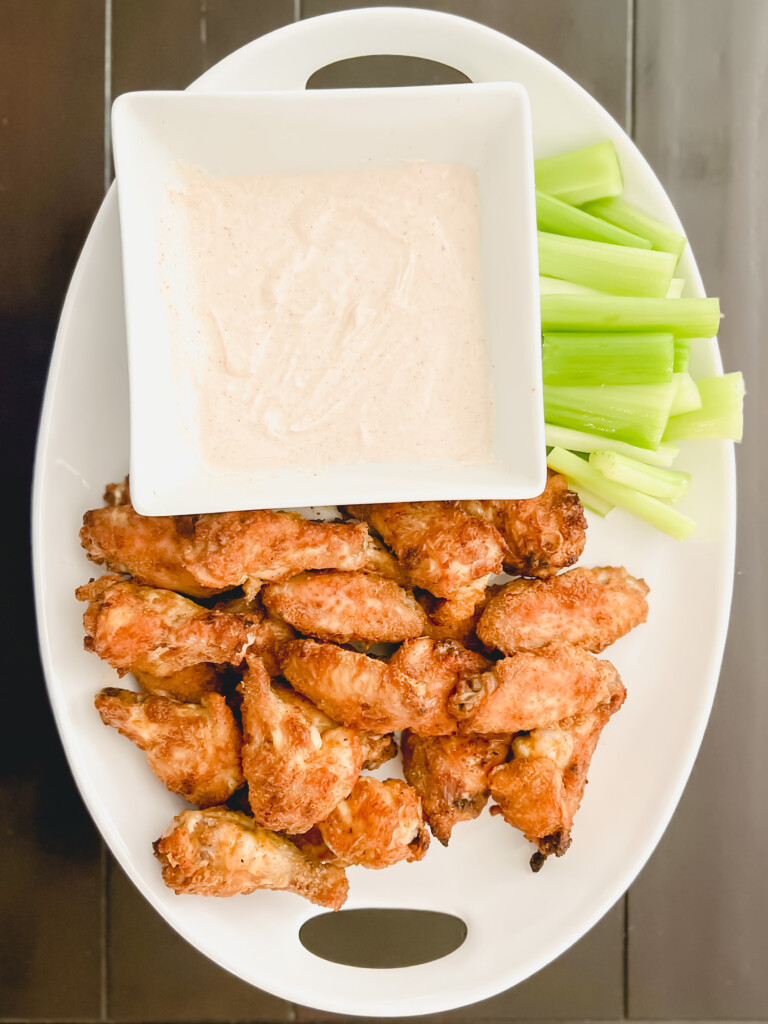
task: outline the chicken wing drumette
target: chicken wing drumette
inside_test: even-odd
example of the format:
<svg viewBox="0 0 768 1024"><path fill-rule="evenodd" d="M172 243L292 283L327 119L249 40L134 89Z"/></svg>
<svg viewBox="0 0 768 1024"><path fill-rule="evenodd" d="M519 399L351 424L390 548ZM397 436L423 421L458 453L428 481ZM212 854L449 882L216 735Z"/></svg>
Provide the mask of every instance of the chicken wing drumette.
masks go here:
<svg viewBox="0 0 768 1024"><path fill-rule="evenodd" d="M424 816L433 834L442 844L447 846L454 826L459 822L471 820L479 816L489 797L489 775L492 769L502 764L509 754L511 737L507 736L463 736L459 735L422 737L406 731L402 738L403 770L406 779L421 798Z"/></svg>
<svg viewBox="0 0 768 1024"><path fill-rule="evenodd" d="M506 585L487 603L477 626L477 636L489 647L511 654L517 651L535 651L555 641L565 641L598 654L647 618L648 608L646 597L649 588L644 581L633 577L624 568L603 567L593 569L575 568L545 581L518 579Z"/></svg>
<svg viewBox="0 0 768 1024"><path fill-rule="evenodd" d="M203 696L199 704L189 704L150 694L139 694L125 689L107 688L100 691L95 698L95 705L104 723L115 728L146 753L149 766L168 789L200 807L208 807L227 801L243 782L240 757L241 734L223 697L215 693Z"/></svg>
<svg viewBox="0 0 768 1024"><path fill-rule="evenodd" d="M154 844L155 855L162 865L164 883L176 893L223 897L249 893L261 889L290 891L320 906L338 910L346 900L349 885L343 868L337 864L323 864L301 852L290 840L259 826L244 814L220 806L204 811L185 811L176 817L165 832Z"/></svg>

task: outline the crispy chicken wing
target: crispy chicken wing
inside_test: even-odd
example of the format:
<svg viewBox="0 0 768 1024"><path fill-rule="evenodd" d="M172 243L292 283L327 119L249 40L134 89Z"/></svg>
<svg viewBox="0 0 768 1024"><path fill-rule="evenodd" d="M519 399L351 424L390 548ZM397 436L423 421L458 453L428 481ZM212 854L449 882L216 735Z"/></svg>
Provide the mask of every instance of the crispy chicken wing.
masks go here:
<svg viewBox="0 0 768 1024"><path fill-rule="evenodd" d="M272 829L296 833L303 832L328 815L335 806L350 793L361 771L363 755L360 739L355 730L339 726L320 711L309 701L283 684L271 682L261 662L254 658L238 688L242 694L243 752L243 771L248 785L251 810L258 823Z"/></svg>
<svg viewBox="0 0 768 1024"><path fill-rule="evenodd" d="M177 816L166 831L154 844L155 855L162 865L162 874L165 884L177 893L221 897L250 893L258 889L283 890L295 893L322 907L338 910L346 900L349 885L343 868L337 864L322 864L304 854L289 840L257 825L244 814L220 806L204 811L186 811Z"/></svg>
<svg viewBox="0 0 768 1024"><path fill-rule="evenodd" d="M451 502L426 502L347 506L347 513L368 523L394 552L411 585L427 590L437 597L450 598L458 594L467 586L501 571L506 545L493 524L468 514Z"/></svg>
<svg viewBox="0 0 768 1024"><path fill-rule="evenodd" d="M398 747L393 735L389 734L382 735L364 731L360 731L359 735L361 744L363 761L362 768L369 771L374 771L388 761L397 756Z"/></svg>
<svg viewBox="0 0 768 1024"><path fill-rule="evenodd" d="M366 563L363 571L370 572L390 580L405 588L411 586L406 572L394 556L380 539L374 535L369 535L367 551L368 551Z"/></svg>
<svg viewBox="0 0 768 1024"><path fill-rule="evenodd" d="M575 714L590 710L608 701L623 688L617 671L610 662L598 660L584 650L565 643L555 643L536 652L520 652L497 662L490 671L461 683L449 700L449 709L461 722L461 730L465 733L512 733L544 726Z"/></svg>
<svg viewBox="0 0 768 1024"><path fill-rule="evenodd" d="M543 493L535 498L516 500L464 501L456 503L460 508L496 526L508 547L503 566L510 574L546 579L578 560L584 548L586 521L578 495L569 489L565 478L548 470L547 484Z"/></svg>
<svg viewBox="0 0 768 1024"><path fill-rule="evenodd" d="M625 696L623 688L618 688L610 699L592 710L568 718L556 724L521 734L512 741L513 759L490 773L491 794L497 805L492 808L492 813L501 814L508 823L521 830L528 840L537 844L538 850L531 859L532 870L538 871L548 855L562 856L570 846L572 821L583 796L590 762L602 730L611 716L622 704Z"/></svg>
<svg viewBox="0 0 768 1024"><path fill-rule="evenodd" d="M144 691L159 696L164 696L183 702L199 702L205 693L219 692L222 684L222 673L216 665L209 663L200 663L179 670L164 676L143 671L134 666L131 671L134 677Z"/></svg>
<svg viewBox="0 0 768 1024"><path fill-rule="evenodd" d="M264 604L303 633L322 639L344 643L352 641L375 642L397 642L424 634L430 626L424 611L412 595L392 581L369 573L331 571L304 573L285 581L268 585L262 593Z"/></svg>
<svg viewBox="0 0 768 1024"><path fill-rule="evenodd" d="M325 820L319 823L308 838L315 856L323 860L332 858L334 862L343 866L359 865L371 869L382 869L398 862L421 860L426 854L429 844L429 834L422 817L421 802L415 790L400 780L390 779L384 782L370 777L365 777L358 780L349 797L340 803Z"/></svg>
<svg viewBox="0 0 768 1024"><path fill-rule="evenodd" d="M421 798L424 816L433 834L442 844L447 846L453 828L457 823L477 818L487 802L489 794L489 772L506 760L510 749L510 736L449 736L421 737L406 731L402 738L403 769L405 777Z"/></svg>
<svg viewBox="0 0 768 1024"><path fill-rule="evenodd" d="M414 726L429 719L438 703L429 693L424 683L390 666L384 661L330 644L307 639L290 642L283 649L282 672L291 684L335 720L356 728L378 733L386 733Z"/></svg>
<svg viewBox="0 0 768 1024"><path fill-rule="evenodd" d="M115 575L106 575L76 590L77 599L89 602L83 618L86 634L84 645L122 673L135 670L153 676L167 677L203 662L240 664L249 645L257 651L261 645L259 626L254 617L209 610L171 591L143 586Z"/></svg>
<svg viewBox="0 0 768 1024"><path fill-rule="evenodd" d="M199 704L189 704L150 694L139 694L125 689L107 688L100 691L95 698L95 705L104 723L113 727L145 751L150 767L168 789L200 807L207 807L226 801L243 783L240 758L241 736L232 714L221 695L214 693L203 696Z"/></svg>
<svg viewBox="0 0 768 1024"><path fill-rule="evenodd" d="M214 606L215 610L232 614L245 615L253 624L253 641L250 651L261 658L269 675L278 675L280 671L280 651L283 644L296 637L296 630L279 616L264 606L260 594L253 599L242 596L219 601Z"/></svg>
<svg viewBox="0 0 768 1024"><path fill-rule="evenodd" d="M647 618L648 608L646 597L649 589L645 582L628 574L624 568L603 567L594 569L576 568L545 581L518 579L506 585L488 602L477 626L477 635L489 647L511 654L516 651L534 651L554 641L565 641L598 654Z"/></svg>

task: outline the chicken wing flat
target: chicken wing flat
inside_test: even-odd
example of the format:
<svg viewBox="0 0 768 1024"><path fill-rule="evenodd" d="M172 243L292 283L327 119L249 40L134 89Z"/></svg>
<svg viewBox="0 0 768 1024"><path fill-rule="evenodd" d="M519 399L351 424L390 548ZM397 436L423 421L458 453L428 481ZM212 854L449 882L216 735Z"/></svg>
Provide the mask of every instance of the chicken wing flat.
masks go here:
<svg viewBox="0 0 768 1024"><path fill-rule="evenodd" d="M518 500L464 501L457 503L460 508L495 525L508 547L503 566L510 574L546 579L578 560L584 548L587 523L577 494L569 490L566 479L548 470L547 484L543 493L535 498Z"/></svg>
<svg viewBox="0 0 768 1024"><path fill-rule="evenodd" d="M248 786L250 807L257 822L273 830L301 833L328 815L339 802L349 795L361 771L363 756L360 738L355 730L339 726L320 711L309 701L283 684L272 683L260 661L254 658L238 688L242 694L243 751L242 756L243 770Z"/></svg>
<svg viewBox="0 0 768 1024"><path fill-rule="evenodd" d="M429 698L429 712L412 726L412 730L420 735L444 735L456 732L457 720L448 712L448 699L460 684L483 673L491 667L491 663L481 655L465 648L455 640L438 640L423 637L404 642L388 661L390 669L404 674L418 681Z"/></svg>
<svg viewBox="0 0 768 1024"><path fill-rule="evenodd" d="M361 744L363 761L362 768L369 771L373 771L398 755L398 747L393 735L389 734L381 735L361 730L359 734Z"/></svg>
<svg viewBox="0 0 768 1024"><path fill-rule="evenodd" d="M345 643L353 641L395 643L424 634L430 628L427 615L412 595L392 581L369 573L332 571L303 573L284 582L269 584L261 594L266 607L282 617L302 633L322 639Z"/></svg>
<svg viewBox="0 0 768 1024"><path fill-rule="evenodd" d="M163 676L143 671L133 666L131 673L144 691L159 696L167 697L183 702L199 702L204 694L221 691L222 674L215 664L200 663Z"/></svg>
<svg viewBox="0 0 768 1024"><path fill-rule="evenodd" d="M421 737L406 731L402 738L403 769L406 780L421 797L424 816L433 834L443 845L447 846L454 826L460 822L471 820L479 816L489 797L489 773L503 763L509 754L511 736L447 736Z"/></svg>
<svg viewBox="0 0 768 1024"><path fill-rule="evenodd" d="M392 553L376 535L369 535L367 560L363 571L371 572L386 579L391 580L401 586L406 588L410 586L409 580L406 572Z"/></svg>
<svg viewBox="0 0 768 1024"><path fill-rule="evenodd" d="M602 567L593 569L576 568L544 581L518 579L506 585L488 602L477 626L477 634L486 646L511 654L517 651L535 651L555 641L568 642L598 654L647 618L648 608L646 597L649 589L645 582L630 575L624 568Z"/></svg>
<svg viewBox="0 0 768 1024"><path fill-rule="evenodd" d="M384 661L328 643L321 643L308 639L290 642L283 648L282 671L293 687L308 698L334 720L348 726L380 734L416 726L434 714L438 703L428 692L423 682L393 668Z"/></svg>
<svg viewBox="0 0 768 1024"><path fill-rule="evenodd" d="M167 676L203 662L240 664L247 648L253 644L258 648L258 628L255 619L249 616L209 610L171 591L143 586L108 574L76 590L78 600L89 602L83 620L86 633L84 645L122 673L136 670L154 676Z"/></svg>
<svg viewBox="0 0 768 1024"><path fill-rule="evenodd" d="M426 502L347 506L346 511L356 518L366 521L381 537L387 546L393 550L411 585L425 589L437 597L448 598L458 594L468 585L501 571L506 545L493 524L468 513L450 502Z"/></svg>
<svg viewBox="0 0 768 1024"><path fill-rule="evenodd" d="M449 709L461 722L461 730L465 733L510 733L537 728L592 709L624 690L618 673L610 662L597 659L582 649L563 643L555 643L537 652L520 652L497 662L490 671L461 683L449 700Z"/></svg>
<svg viewBox="0 0 768 1024"><path fill-rule="evenodd" d="M280 651L283 644L296 637L296 630L278 615L265 607L259 594L253 599L242 596L219 601L214 605L214 610L230 614L243 615L253 623L251 634L253 637L250 652L261 657L269 676L278 675L280 671Z"/></svg>
<svg viewBox="0 0 768 1024"><path fill-rule="evenodd" d="M496 803L491 812L501 814L508 823L521 830L529 841L536 843L538 849L531 859L532 870L538 871L548 855L563 856L570 844L573 819L582 799L592 757L603 728L624 700L623 687L608 701L587 712L576 715L556 724L519 735L512 742L513 759L490 773L491 794Z"/></svg>
<svg viewBox="0 0 768 1024"><path fill-rule="evenodd" d="M420 860L425 856L429 845L429 833L423 819L420 799L415 790L400 780L390 779L383 782L370 777L359 778L349 797L338 805L326 819L317 825L316 830L321 840L334 858L334 862L345 867L357 865L371 869L381 869L402 861L410 862ZM322 855L320 846L316 846L316 855Z"/></svg>
<svg viewBox="0 0 768 1024"><path fill-rule="evenodd" d="M125 689L107 688L100 691L95 698L95 705L104 723L115 728L146 753L149 766L171 792L178 794L199 807L209 807L227 800L243 783L240 758L241 736L232 714L222 696L215 693L203 696L199 704L188 704L150 694L139 694Z"/></svg>
<svg viewBox="0 0 768 1024"><path fill-rule="evenodd" d="M322 907L337 910L346 902L348 883L343 868L337 864L322 864L306 856L289 840L257 825L244 814L220 806L204 811L185 811L177 816L166 831L154 844L155 855L162 865L164 883L178 894L226 897L262 889L287 891L297 894Z"/></svg>

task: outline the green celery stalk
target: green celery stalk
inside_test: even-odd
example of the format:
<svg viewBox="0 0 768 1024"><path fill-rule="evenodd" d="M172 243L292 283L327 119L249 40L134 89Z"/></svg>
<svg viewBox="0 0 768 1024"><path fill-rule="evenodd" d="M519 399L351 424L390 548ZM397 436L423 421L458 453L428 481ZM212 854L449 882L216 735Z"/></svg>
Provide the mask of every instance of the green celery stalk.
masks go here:
<svg viewBox="0 0 768 1024"><path fill-rule="evenodd" d="M687 371L689 363L691 342L691 338L674 338L674 353L673 372L675 373Z"/></svg>
<svg viewBox="0 0 768 1024"><path fill-rule="evenodd" d="M576 206L599 198L619 195L623 189L623 177L613 142L607 141L589 147L546 158L540 158L534 162L536 189Z"/></svg>
<svg viewBox="0 0 768 1024"><path fill-rule="evenodd" d="M541 318L543 332L570 331L599 332L670 332L676 337L713 337L717 332L720 319L719 299L680 298L676 299L633 297L577 295L547 295L541 297Z"/></svg>
<svg viewBox="0 0 768 1024"><path fill-rule="evenodd" d="M566 478L569 489L575 492L578 496L582 505L603 519L616 505L573 481L571 478Z"/></svg>
<svg viewBox="0 0 768 1024"><path fill-rule="evenodd" d="M670 416L675 416L694 411L701 408L702 402L697 386L690 374L686 371L674 373L673 382L677 387L670 411Z"/></svg>
<svg viewBox="0 0 768 1024"><path fill-rule="evenodd" d="M584 204L585 211L627 231L645 238L650 242L655 250L671 253L679 258L685 247L687 239L679 233L620 198L612 197L600 199Z"/></svg>
<svg viewBox="0 0 768 1024"><path fill-rule="evenodd" d="M603 435L641 448L656 449L661 441L669 416L669 410L677 387L670 382L650 385L560 386L544 385L543 392L545 422Z"/></svg>
<svg viewBox="0 0 768 1024"><path fill-rule="evenodd" d="M574 386L616 384L649 384L671 382L673 372L674 342L671 334L600 334L548 333L543 336L543 380L545 384Z"/></svg>
<svg viewBox="0 0 768 1024"><path fill-rule="evenodd" d="M691 477L689 473L646 465L634 459L609 451L600 451L590 454L589 463L611 480L625 485L649 495L677 502L687 492Z"/></svg>
<svg viewBox="0 0 768 1024"><path fill-rule="evenodd" d="M666 298L681 298L685 283L684 279L673 277L667 293Z"/></svg>
<svg viewBox="0 0 768 1024"><path fill-rule="evenodd" d="M596 289L589 288L583 285L542 275L539 277L540 295L563 294L573 294L598 296L607 294Z"/></svg>
<svg viewBox="0 0 768 1024"><path fill-rule="evenodd" d="M737 372L695 381L703 404L700 409L670 418L664 433L664 441L670 441L707 438L717 438L741 441L743 433L743 401L745 392L743 374Z"/></svg>
<svg viewBox="0 0 768 1024"><path fill-rule="evenodd" d="M611 501L672 537L679 540L687 539L696 527L696 523L687 516L658 499L611 480L593 466L585 462L571 452L555 447L548 455L547 462L550 468L573 480L575 484L586 488L607 501Z"/></svg>
<svg viewBox="0 0 768 1024"><path fill-rule="evenodd" d="M645 464L666 467L671 466L680 449L675 445L661 443L656 450L640 448L604 436L545 423L545 441L547 446L558 447L577 452L591 452L603 450L613 451L633 458Z"/></svg>
<svg viewBox="0 0 768 1024"><path fill-rule="evenodd" d="M646 249L652 249L651 241L622 229L599 217L594 217L578 207L566 203L559 199L536 190L536 207L538 228L542 231L591 240Z"/></svg>
<svg viewBox="0 0 768 1024"><path fill-rule="evenodd" d="M665 298L674 272L675 258L672 254L576 238L538 231L539 270L541 274L579 283L614 295Z"/></svg>

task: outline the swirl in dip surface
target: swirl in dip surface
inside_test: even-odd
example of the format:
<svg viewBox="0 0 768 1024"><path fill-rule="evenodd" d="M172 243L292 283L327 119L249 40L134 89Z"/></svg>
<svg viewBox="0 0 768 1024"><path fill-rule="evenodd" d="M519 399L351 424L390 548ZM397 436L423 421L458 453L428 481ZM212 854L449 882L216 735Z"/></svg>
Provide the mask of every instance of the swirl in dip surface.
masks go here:
<svg viewBox="0 0 768 1024"><path fill-rule="evenodd" d="M191 309L185 314L193 330L174 345L177 370L192 377L201 457L210 470L314 468L362 463L447 461L483 465L492 462L492 402L489 360L484 335L480 264L479 196L476 172L462 165L411 162L388 168L319 174L218 177L184 166L184 189L169 193L172 220L185 239Z"/></svg>

